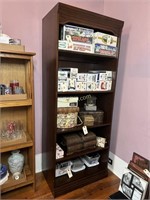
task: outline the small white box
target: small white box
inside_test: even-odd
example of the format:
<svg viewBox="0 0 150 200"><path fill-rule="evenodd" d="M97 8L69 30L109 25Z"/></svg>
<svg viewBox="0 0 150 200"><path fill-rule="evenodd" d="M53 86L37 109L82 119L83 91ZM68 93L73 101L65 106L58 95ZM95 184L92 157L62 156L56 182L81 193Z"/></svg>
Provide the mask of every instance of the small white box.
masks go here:
<svg viewBox="0 0 150 200"><path fill-rule="evenodd" d="M68 74L68 78L72 78L72 79L77 77L78 72L78 68L65 68L61 67L63 68L59 68L59 71L67 72Z"/></svg>
<svg viewBox="0 0 150 200"><path fill-rule="evenodd" d="M107 80L107 76L106 71L103 71L99 73L99 81L106 81Z"/></svg>
<svg viewBox="0 0 150 200"><path fill-rule="evenodd" d="M78 73L77 76L77 81L80 82L86 82L87 80L87 73Z"/></svg>
<svg viewBox="0 0 150 200"><path fill-rule="evenodd" d="M64 157L64 152L62 148L56 143L56 159L58 159Z"/></svg>
<svg viewBox="0 0 150 200"><path fill-rule="evenodd" d="M68 78L68 91L75 91L76 89L76 79Z"/></svg>
<svg viewBox="0 0 150 200"><path fill-rule="evenodd" d="M112 88L112 81L107 81L107 91L110 91Z"/></svg>
<svg viewBox="0 0 150 200"><path fill-rule="evenodd" d="M68 71L58 71L58 80L66 80L67 82L68 75Z"/></svg>
<svg viewBox="0 0 150 200"><path fill-rule="evenodd" d="M112 81L103 81L103 80L98 83L100 84L97 84L97 88L98 86L97 90L102 91L107 91L111 90L112 86Z"/></svg>
<svg viewBox="0 0 150 200"><path fill-rule="evenodd" d="M68 41L66 40L59 40L58 43L58 49L66 49L64 50L68 49Z"/></svg>
<svg viewBox="0 0 150 200"><path fill-rule="evenodd" d="M63 107L77 107L78 106L78 102L79 98L77 97L58 97L57 106L58 108Z"/></svg>
<svg viewBox="0 0 150 200"><path fill-rule="evenodd" d="M98 74L88 73L87 76L87 82L97 82L98 78Z"/></svg>
<svg viewBox="0 0 150 200"><path fill-rule="evenodd" d="M117 57L118 55L118 48L117 47L107 46L109 45L100 44L96 43L94 47L94 53L99 53L97 54L108 56Z"/></svg>
<svg viewBox="0 0 150 200"><path fill-rule="evenodd" d="M87 91L95 91L96 89L96 83L94 82L87 82Z"/></svg>
<svg viewBox="0 0 150 200"><path fill-rule="evenodd" d="M63 80L65 81L62 80L60 81L58 81L58 92L61 92L68 91L68 80Z"/></svg>
<svg viewBox="0 0 150 200"><path fill-rule="evenodd" d="M97 142L97 146L100 147L105 148L106 138L100 137L96 137Z"/></svg>
<svg viewBox="0 0 150 200"><path fill-rule="evenodd" d="M86 91L87 87L87 83L85 82L76 82L76 90L79 91Z"/></svg>
<svg viewBox="0 0 150 200"><path fill-rule="evenodd" d="M106 71L107 77L108 82L110 80L112 80L112 71Z"/></svg>

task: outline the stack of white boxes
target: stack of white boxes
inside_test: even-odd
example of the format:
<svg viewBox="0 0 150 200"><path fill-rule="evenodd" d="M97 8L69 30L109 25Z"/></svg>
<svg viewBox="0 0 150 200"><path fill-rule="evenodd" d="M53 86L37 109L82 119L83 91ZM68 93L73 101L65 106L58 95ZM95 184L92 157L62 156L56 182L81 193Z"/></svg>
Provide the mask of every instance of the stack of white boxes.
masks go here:
<svg viewBox="0 0 150 200"><path fill-rule="evenodd" d="M58 92L73 91L110 91L112 88L112 71L103 70L97 71L90 71L86 73L78 73L78 68L60 68L60 69L58 72Z"/></svg>

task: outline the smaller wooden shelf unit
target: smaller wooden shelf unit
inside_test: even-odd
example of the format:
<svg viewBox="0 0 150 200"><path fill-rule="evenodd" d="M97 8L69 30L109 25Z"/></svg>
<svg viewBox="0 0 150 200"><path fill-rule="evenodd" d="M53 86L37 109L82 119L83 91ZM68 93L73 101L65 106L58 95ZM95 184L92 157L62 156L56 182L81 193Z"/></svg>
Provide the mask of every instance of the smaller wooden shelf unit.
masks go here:
<svg viewBox="0 0 150 200"><path fill-rule="evenodd" d="M35 141L34 126L34 91L33 68L33 56L36 54L31 52L26 52L23 50L15 50L10 44L10 50L8 44L6 49L0 48L0 84L9 85L11 80L19 80L19 86L23 87L25 94L16 94L0 95L0 108L1 112L0 117L0 134L9 122L18 122L22 125L24 132L24 138L7 142L6 143L3 141L0 147L1 157L1 163L7 165L9 174L9 178L5 183L1 185L1 191L2 193L31 184L35 190L35 144L34 139ZM18 180L14 180L10 171L9 170L8 162L8 158L13 150L18 150L19 149L21 154L23 154L25 159L24 168L22 173L22 177Z"/></svg>

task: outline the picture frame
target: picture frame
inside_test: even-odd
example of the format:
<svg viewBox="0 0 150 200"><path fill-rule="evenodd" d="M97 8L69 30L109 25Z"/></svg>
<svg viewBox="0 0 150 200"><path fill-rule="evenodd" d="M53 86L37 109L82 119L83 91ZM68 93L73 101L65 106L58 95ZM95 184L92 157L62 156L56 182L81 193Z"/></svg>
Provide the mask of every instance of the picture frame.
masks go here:
<svg viewBox="0 0 150 200"><path fill-rule="evenodd" d="M121 192L128 198L132 200L143 200L145 197L148 185L148 183L147 181L143 179L139 176L134 173L129 169L125 168L121 181L120 180L119 191Z"/></svg>
<svg viewBox="0 0 150 200"><path fill-rule="evenodd" d="M132 161L132 162L142 169L148 169L149 171L149 160L138 154L134 152L133 154Z"/></svg>
<svg viewBox="0 0 150 200"><path fill-rule="evenodd" d="M149 177L144 173L145 168L146 169L149 170L150 165L150 161L142 156L134 152L132 157L132 161L131 159L128 165L128 168L138 175L140 176L147 181L150 181Z"/></svg>

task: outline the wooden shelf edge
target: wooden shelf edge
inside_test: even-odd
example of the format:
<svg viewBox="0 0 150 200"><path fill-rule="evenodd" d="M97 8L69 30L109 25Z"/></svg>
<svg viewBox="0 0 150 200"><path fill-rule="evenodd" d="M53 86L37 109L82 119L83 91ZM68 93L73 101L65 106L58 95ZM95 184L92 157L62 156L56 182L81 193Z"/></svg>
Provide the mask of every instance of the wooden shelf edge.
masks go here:
<svg viewBox="0 0 150 200"><path fill-rule="evenodd" d="M34 176L32 175L28 165L27 164L24 168L24 175L22 179L21 181L21 179L17 181L18 180L13 180L11 173L9 173L9 176L8 181L7 181L2 185L1 186L1 192L4 193L14 189L18 189L17 188L31 184L35 183L34 182Z"/></svg>
<svg viewBox="0 0 150 200"><path fill-rule="evenodd" d="M63 91L65 92L61 91L58 91L57 94L60 95L64 95L79 94L103 94L108 93L106 94L114 93L114 91L112 90L107 91L103 91L95 90L96 91L91 90L81 91L77 90L79 91Z"/></svg>
<svg viewBox="0 0 150 200"><path fill-rule="evenodd" d="M61 134L70 132L81 131L83 126L82 124L81 126L72 128L65 129L61 129L57 128L57 134ZM92 126L87 126L88 129L91 129L99 127L110 126L111 124L111 122L106 122L108 123L96 123Z"/></svg>
<svg viewBox="0 0 150 200"><path fill-rule="evenodd" d="M20 149L33 146L33 142L29 134L27 132L26 134L27 140L28 141L24 142L17 143L17 140L15 144L14 141L12 145L11 144L7 146L3 146L3 148L1 145L0 152L2 153L15 150L18 149Z"/></svg>
<svg viewBox="0 0 150 200"><path fill-rule="evenodd" d="M8 50L0 49L0 53L13 54L27 55L32 56L36 55L36 53L32 52L20 51L12 50ZM2 56L2 55L1 54L1 56Z"/></svg>
<svg viewBox="0 0 150 200"><path fill-rule="evenodd" d="M0 104L0 108L13 107L28 106L32 105L32 99L26 99L22 100L18 100L6 101L1 101Z"/></svg>
<svg viewBox="0 0 150 200"><path fill-rule="evenodd" d="M73 54L76 55L74 54L78 55L91 56L97 57L112 58L118 59L118 56L113 56L105 55L97 53L92 53L84 52L76 51L65 49L58 49L58 51L61 55L61 53L64 54L64 53L67 54L67 53L69 54Z"/></svg>
<svg viewBox="0 0 150 200"><path fill-rule="evenodd" d="M71 154L67 155L66 155L62 158L56 159L56 163L63 162L70 159L74 159L74 158L82 156L86 154L92 153L100 151L108 150L108 146L107 146L104 148L98 147L86 149L81 151L81 150Z"/></svg>
<svg viewBox="0 0 150 200"><path fill-rule="evenodd" d="M27 99L27 94L8 94L6 95L0 95L0 101L14 101L23 100Z"/></svg>

